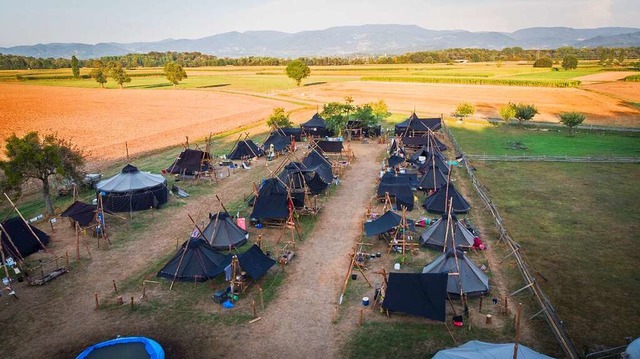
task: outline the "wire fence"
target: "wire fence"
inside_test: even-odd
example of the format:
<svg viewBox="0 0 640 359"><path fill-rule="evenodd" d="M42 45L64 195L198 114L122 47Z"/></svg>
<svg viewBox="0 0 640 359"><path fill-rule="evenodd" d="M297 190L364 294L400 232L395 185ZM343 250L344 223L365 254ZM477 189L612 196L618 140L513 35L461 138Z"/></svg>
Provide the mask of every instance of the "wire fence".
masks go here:
<svg viewBox="0 0 640 359"><path fill-rule="evenodd" d="M507 245L511 251L509 256L513 256L517 263L520 272L526 285L511 295L518 293L525 289L529 289L541 309L532 318L538 315L543 315L556 339L568 358L573 359L578 359L579 355L566 330L563 323L560 319L548 298L538 284L528 265L523 258L519 244L513 239L505 228L504 221L489 195L487 190L476 177L468 160L471 156L466 156L458 144L454 136L444 122L442 127L453 144L456 152L464 156L467 160L462 161L476 191L480 198L491 213L494 219L496 227L500 235L499 239Z"/></svg>

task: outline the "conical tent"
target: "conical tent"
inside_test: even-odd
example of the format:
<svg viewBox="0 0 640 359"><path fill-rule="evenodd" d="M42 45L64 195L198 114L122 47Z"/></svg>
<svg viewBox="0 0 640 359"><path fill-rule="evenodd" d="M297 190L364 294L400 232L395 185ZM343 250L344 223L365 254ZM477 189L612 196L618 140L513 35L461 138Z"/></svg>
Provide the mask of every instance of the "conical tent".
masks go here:
<svg viewBox="0 0 640 359"><path fill-rule="evenodd" d="M449 184L441 187L424 201L423 207L429 212L442 214L446 213L449 201L452 200L452 212L456 214L467 213L470 209L470 205L466 200L455 188L450 182Z"/></svg>
<svg viewBox="0 0 640 359"><path fill-rule="evenodd" d="M419 172L424 173L430 169L435 164L439 168L442 173L446 175L449 173L450 169L445 157L440 153L437 152L433 153L429 153L424 163L414 163L418 168Z"/></svg>
<svg viewBox="0 0 640 359"><path fill-rule="evenodd" d="M514 343L500 344L489 343L473 340L460 346L439 351L435 355L432 359L487 359L510 358L514 358ZM517 354L517 358L522 359L552 359L552 357L539 353L521 344L518 344Z"/></svg>
<svg viewBox="0 0 640 359"><path fill-rule="evenodd" d="M215 249L223 250L232 247L236 248L245 244L248 237L248 232L239 227L233 220L227 212L220 212L210 216L210 223L203 229L203 233L198 237L204 239Z"/></svg>
<svg viewBox="0 0 640 359"><path fill-rule="evenodd" d="M440 169L437 165L427 166L427 170L418 180L418 189L424 190L426 191L430 190L434 190L446 185L447 181L447 177Z"/></svg>
<svg viewBox="0 0 640 359"><path fill-rule="evenodd" d="M396 125L395 126L395 135L402 135L406 136L410 135L414 136L415 135L425 134L431 131L436 131L440 129L442 124L441 118L419 118L414 111L406 120Z"/></svg>
<svg viewBox="0 0 640 359"><path fill-rule="evenodd" d="M488 278L462 251L450 249L447 252L442 254L424 268L422 273L440 273L447 272L451 274L447 286L447 292L454 297L464 293L468 296L479 296L488 292L490 288Z"/></svg>
<svg viewBox="0 0 640 359"><path fill-rule="evenodd" d="M453 229L450 227L447 234L447 227L450 226L449 218L448 214L443 214L441 218L434 223L421 235L420 240L421 245L438 250L442 251L445 246L445 237L448 233L448 238L446 240L447 249L452 248L454 238L456 248L473 246L475 236L460 222L455 215L450 216L453 223Z"/></svg>
<svg viewBox="0 0 640 359"><path fill-rule="evenodd" d="M301 124L300 127L302 131L306 136L323 137L328 135L328 131L326 125L326 121L316 112L310 120L306 122Z"/></svg>
<svg viewBox="0 0 640 359"><path fill-rule="evenodd" d="M167 172L173 174L178 174L193 175L197 172L201 172L208 171L210 167L211 157L210 153L195 149L185 149L174 162L173 164L166 169Z"/></svg>
<svg viewBox="0 0 640 359"><path fill-rule="evenodd" d="M288 189L276 178L269 178L264 181L258 192L258 195L254 202L251 218L258 219L286 219L288 216Z"/></svg>
<svg viewBox="0 0 640 359"><path fill-rule="evenodd" d="M231 256L221 254L212 247L204 240L200 238L192 238L184 242L173 258L158 272L157 276L173 280L174 276L179 281L204 281L215 277L223 273L225 268L231 263Z"/></svg>
<svg viewBox="0 0 640 359"><path fill-rule="evenodd" d="M250 139L244 140L239 140L236 145L227 158L234 160L239 160L248 158L259 157L263 156L264 152Z"/></svg>
<svg viewBox="0 0 640 359"><path fill-rule="evenodd" d="M160 205L168 202L168 190L166 186L166 180L162 175L139 171L135 166L129 164L122 169L121 173L97 183L96 188L97 192L102 193L103 203L104 210L115 212L119 212L145 210L152 207L156 208Z"/></svg>

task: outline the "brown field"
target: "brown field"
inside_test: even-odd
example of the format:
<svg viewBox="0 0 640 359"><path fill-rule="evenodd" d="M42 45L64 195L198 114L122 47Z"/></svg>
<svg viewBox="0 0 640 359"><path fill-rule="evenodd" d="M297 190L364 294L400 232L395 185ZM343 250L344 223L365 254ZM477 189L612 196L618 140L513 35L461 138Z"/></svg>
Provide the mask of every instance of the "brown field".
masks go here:
<svg viewBox="0 0 640 359"><path fill-rule="evenodd" d="M636 127L640 126L640 110L626 105L623 100L577 88L553 88L441 84L388 83L355 81L330 84L290 91L293 97L323 103L342 100L346 96L352 96L359 104L384 98L392 112L409 113L415 109L419 115L428 116L443 114L448 116L461 102L468 102L476 106L476 115L496 118L500 107L510 102L522 102L535 104L540 112L535 118L535 121L558 122L558 114L567 111L579 111L587 115L586 124ZM640 93L640 84L635 83L627 87L628 92ZM619 85L615 83L609 86Z"/></svg>
<svg viewBox="0 0 640 359"><path fill-rule="evenodd" d="M636 82L624 82L619 81L615 82L610 82L585 85L581 87L584 89L601 93L605 95L631 102L640 102L640 84Z"/></svg>
<svg viewBox="0 0 640 359"><path fill-rule="evenodd" d="M90 157L96 160L111 160L125 157L125 141L128 145L130 155L181 143L187 135L191 138L202 138L211 132L218 133L254 123L267 117L275 106L285 107L288 111L299 107L286 102L220 92L200 91L109 90L43 86L28 86L17 84L0 84L0 144L12 133L22 135L29 131L56 132L62 137L69 139L86 151L90 151Z"/></svg>
<svg viewBox="0 0 640 359"><path fill-rule="evenodd" d="M606 82L617 81L622 79L628 76L638 74L634 71L610 71L608 72L602 72L584 76L576 77L575 80L579 80L584 83L591 82Z"/></svg>

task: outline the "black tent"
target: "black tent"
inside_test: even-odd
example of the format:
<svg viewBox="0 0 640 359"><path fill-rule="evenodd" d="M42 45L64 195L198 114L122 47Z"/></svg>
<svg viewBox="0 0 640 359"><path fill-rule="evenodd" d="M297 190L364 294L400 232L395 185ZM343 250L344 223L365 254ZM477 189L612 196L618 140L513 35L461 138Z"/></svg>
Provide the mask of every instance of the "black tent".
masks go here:
<svg viewBox="0 0 640 359"><path fill-rule="evenodd" d="M301 130L305 136L322 137L328 136L329 132L326 126L326 121L316 112L310 120L300 125Z"/></svg>
<svg viewBox="0 0 640 359"><path fill-rule="evenodd" d="M445 158L437 153L430 153L427 157L423 164L422 162L414 163L418 166L418 171L422 173L426 173L428 171L432 168L434 163L443 174L448 175L450 168Z"/></svg>
<svg viewBox="0 0 640 359"><path fill-rule="evenodd" d="M97 206L88 204L80 201L75 201L64 211L61 214L62 217L68 217L77 222L81 227L85 227L95 222L95 214Z"/></svg>
<svg viewBox="0 0 640 359"><path fill-rule="evenodd" d="M470 210L470 205L462 195L457 191L452 183L441 187L434 193L425 200L423 206L428 212L443 214L448 212L449 200L452 199L452 212L457 214L466 213Z"/></svg>
<svg viewBox="0 0 640 359"><path fill-rule="evenodd" d="M336 153L341 153L344 147L343 145L343 141L324 140L320 140L315 142L317 146L322 152L335 154Z"/></svg>
<svg viewBox="0 0 640 359"><path fill-rule="evenodd" d="M447 150L447 146L442 143L435 137L431 135L424 135L422 136L405 136L401 138L403 145L408 148L415 149L419 149L422 147L435 148L441 151Z"/></svg>
<svg viewBox="0 0 640 359"><path fill-rule="evenodd" d="M396 125L395 126L395 135L412 136L426 134L432 131L436 131L440 129L442 124L441 118L419 118L414 111L411 116L404 121Z"/></svg>
<svg viewBox="0 0 640 359"><path fill-rule="evenodd" d="M173 164L166 169L166 172L173 174L182 174L191 176L196 174L196 172L205 172L210 169L211 157L210 153L195 149L185 149L174 162Z"/></svg>
<svg viewBox="0 0 640 359"><path fill-rule="evenodd" d="M387 160L388 166L390 167L394 167L399 165L405 162L405 158L394 154L395 155L391 155Z"/></svg>
<svg viewBox="0 0 640 359"><path fill-rule="evenodd" d="M443 214L442 217L432 224L420 237L420 241L423 246L442 251L445 245L445 237L447 234L447 228L449 225L447 244L446 242L447 248L451 248L454 245L452 239L455 239L456 248L473 246L475 236L459 221L455 215L452 215L453 229L450 227L450 223L447 214Z"/></svg>
<svg viewBox="0 0 640 359"><path fill-rule="evenodd" d="M263 156L264 152L250 139L242 140L237 142L234 148L231 152L227 157L228 159L237 160Z"/></svg>
<svg viewBox="0 0 640 359"><path fill-rule="evenodd" d="M135 166L129 164L124 167L120 173L110 178L101 181L96 184L96 190L102 194L103 202L103 208L108 211L115 212L120 212L146 210L152 207L156 208L168 201L168 190L166 186L167 182L162 175L139 171Z"/></svg>
<svg viewBox="0 0 640 359"><path fill-rule="evenodd" d="M390 273L382 307L388 310L424 317L430 319L444 322L446 315L446 294L448 277L447 273L426 274L414 273Z"/></svg>
<svg viewBox="0 0 640 359"><path fill-rule="evenodd" d="M373 236L385 233L401 225L402 218L403 217L390 210L389 210L381 216L374 220L370 222L365 222L364 226L365 230L365 233L367 237ZM407 219L408 229L415 231L415 226L413 220Z"/></svg>
<svg viewBox="0 0 640 359"><path fill-rule="evenodd" d="M272 266L276 264L276 261L265 255L259 247L255 244L243 253L238 255L238 261L242 269L255 280L256 280L263 276Z"/></svg>
<svg viewBox="0 0 640 359"><path fill-rule="evenodd" d="M417 188L425 191L437 189L447 184L447 176L440 170L439 166L435 165L426 166L426 171L418 180L418 184Z"/></svg>
<svg viewBox="0 0 640 359"><path fill-rule="evenodd" d="M308 170L312 170L319 174L323 181L327 183L331 183L333 179L332 165L330 161L323 156L316 150L311 150L311 152L303 159L302 163L306 166Z"/></svg>
<svg viewBox="0 0 640 359"><path fill-rule="evenodd" d="M269 136L265 141L262 146L262 150L266 153L270 150L270 146L273 145L275 152L285 152L291 145L291 139L290 137L279 132L275 131L276 132L271 132Z"/></svg>
<svg viewBox="0 0 640 359"><path fill-rule="evenodd" d="M248 232L238 226L227 212L220 212L209 216L210 223L203 229L203 233L199 237L204 239L215 249L228 249L231 247L239 247L245 244L248 236Z"/></svg>
<svg viewBox="0 0 640 359"><path fill-rule="evenodd" d="M380 182L378 187L377 192L378 197L384 197L385 193L389 193L389 196L396 199L396 203L398 207L404 206L408 211L413 210L414 203L414 199L413 192L410 185L407 183L403 183L391 184Z"/></svg>
<svg viewBox="0 0 640 359"><path fill-rule="evenodd" d="M416 189L418 185L418 179L416 173L406 173L408 172L403 173L385 172L380 179L381 184L382 183L394 185L392 184L408 184L412 189Z"/></svg>
<svg viewBox="0 0 640 359"><path fill-rule="evenodd" d="M307 190L313 195L321 193L330 185L330 181L325 181L321 174L323 170L315 167L308 168L304 163L296 162L291 162L285 166L278 177L283 183L287 184L292 192L301 191L304 195L304 191ZM300 207L297 204L296 207Z"/></svg>
<svg viewBox="0 0 640 359"><path fill-rule="evenodd" d="M252 219L286 219L288 216L288 201L287 188L276 178L269 178L264 181L258 192L258 195L254 202L253 209L251 216Z"/></svg>
<svg viewBox="0 0 640 359"><path fill-rule="evenodd" d="M301 140L301 132L302 134L301 128L281 128L277 130L284 135L294 139L296 141L300 142Z"/></svg>
<svg viewBox="0 0 640 359"><path fill-rule="evenodd" d="M224 255L213 248L204 240L200 238L192 238L183 243L181 247L177 252L162 269L158 272L157 276L173 280L177 270L176 280L181 281L204 281L215 277L223 273L225 268L231 263L231 256Z"/></svg>
<svg viewBox="0 0 640 359"><path fill-rule="evenodd" d="M1 238L3 251L7 257L11 257L15 259L19 258L23 258L31 254L43 249L41 243L45 245L49 242L50 238L47 234L35 227L27 224L19 217L13 217L1 223L0 228L2 232ZM38 238L37 240L29 230L29 226L31 228Z"/></svg>
<svg viewBox="0 0 640 359"><path fill-rule="evenodd" d="M452 273L451 277L447 285L447 292L453 296L459 297L461 293L470 296L479 296L488 292L490 288L488 278L462 251L458 250L449 249L441 255L423 269L423 273Z"/></svg>

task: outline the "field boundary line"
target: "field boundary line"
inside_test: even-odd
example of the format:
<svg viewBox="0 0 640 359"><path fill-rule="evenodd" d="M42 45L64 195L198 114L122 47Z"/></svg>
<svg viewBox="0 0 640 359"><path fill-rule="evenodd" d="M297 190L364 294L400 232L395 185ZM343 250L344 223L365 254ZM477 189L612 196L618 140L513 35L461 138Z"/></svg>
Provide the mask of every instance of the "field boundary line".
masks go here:
<svg viewBox="0 0 640 359"><path fill-rule="evenodd" d="M523 155L519 156L507 155L470 155L468 154L464 157L471 160L484 161L520 162L558 162L581 163L640 163L640 157L627 157L605 156L549 156L545 155L539 156L531 156Z"/></svg>
<svg viewBox="0 0 640 359"><path fill-rule="evenodd" d="M524 259L520 250L520 245L513 239L505 228L504 221L499 212L485 188L475 176L473 167L467 161L463 161L466 170L478 195L485 205L490 211L493 217L497 229L500 234L499 240L508 245L524 280L525 286L521 289L528 288L538 303L541 309L536 315L543 314L554 336L568 358L572 359L576 359L580 358L576 349L562 321L553 307L550 301L538 284L528 265ZM442 128L453 144L455 151L465 157L464 153L458 144L453 134L443 121Z"/></svg>

